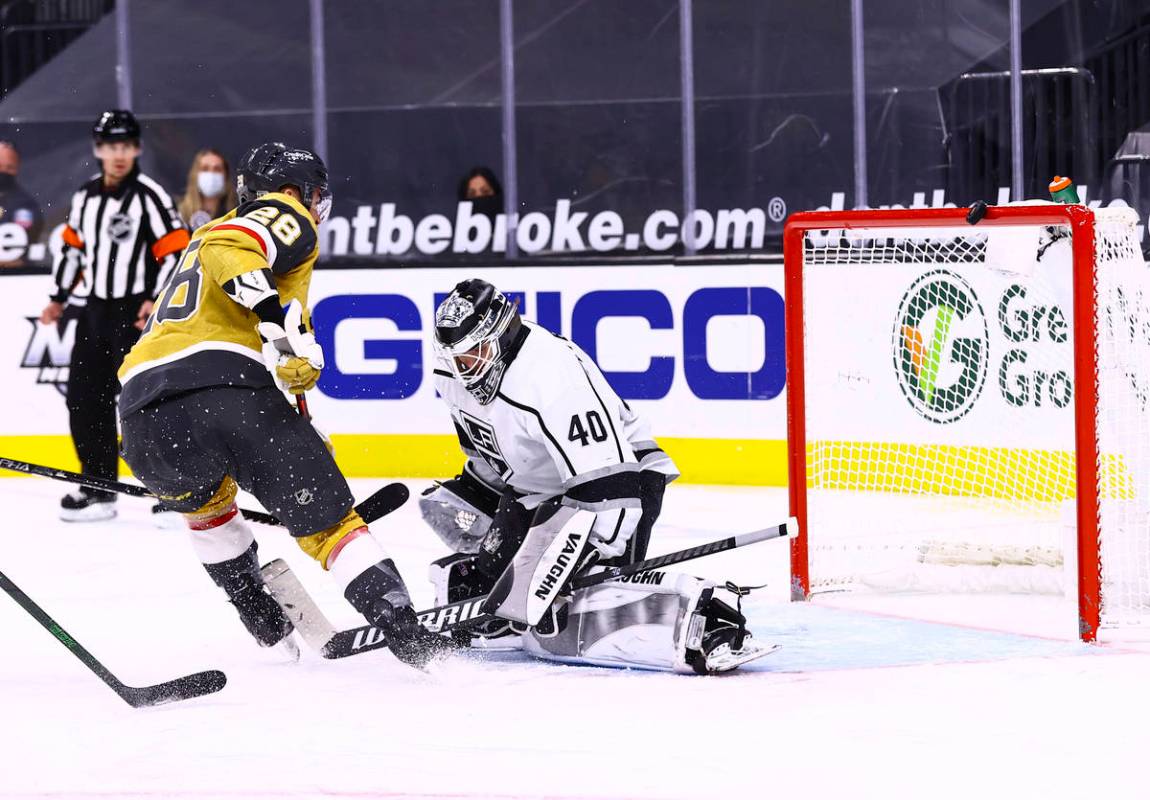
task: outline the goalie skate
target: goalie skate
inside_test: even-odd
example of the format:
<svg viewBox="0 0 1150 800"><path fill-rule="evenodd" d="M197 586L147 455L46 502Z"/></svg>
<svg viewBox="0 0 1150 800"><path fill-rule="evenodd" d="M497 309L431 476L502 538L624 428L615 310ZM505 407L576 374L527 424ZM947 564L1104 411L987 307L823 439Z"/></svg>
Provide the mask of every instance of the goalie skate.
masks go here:
<svg viewBox="0 0 1150 800"><path fill-rule="evenodd" d="M755 641L748 634L744 639L741 649L732 649L731 642L723 642L710 651L706 653L704 659L707 673L714 673L731 671L745 664L768 655L779 649L781 645Z"/></svg>
<svg viewBox="0 0 1150 800"><path fill-rule="evenodd" d="M734 608L713 595L717 587L703 589L699 597L695 612L690 615L685 634L685 664L696 673L701 675L730 671L773 652L779 645L757 642L746 628L746 619L739 608ZM728 584L725 589L736 592L738 598L750 591Z"/></svg>

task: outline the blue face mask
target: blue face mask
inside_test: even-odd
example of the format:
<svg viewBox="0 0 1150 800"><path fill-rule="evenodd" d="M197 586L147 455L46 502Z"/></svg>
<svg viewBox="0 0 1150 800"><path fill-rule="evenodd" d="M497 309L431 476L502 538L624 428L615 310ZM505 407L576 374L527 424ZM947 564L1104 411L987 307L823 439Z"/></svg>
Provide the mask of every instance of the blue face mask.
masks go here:
<svg viewBox="0 0 1150 800"><path fill-rule="evenodd" d="M213 198L217 197L223 194L225 187L225 174L218 172L200 171L197 176L197 185L200 192L204 197Z"/></svg>

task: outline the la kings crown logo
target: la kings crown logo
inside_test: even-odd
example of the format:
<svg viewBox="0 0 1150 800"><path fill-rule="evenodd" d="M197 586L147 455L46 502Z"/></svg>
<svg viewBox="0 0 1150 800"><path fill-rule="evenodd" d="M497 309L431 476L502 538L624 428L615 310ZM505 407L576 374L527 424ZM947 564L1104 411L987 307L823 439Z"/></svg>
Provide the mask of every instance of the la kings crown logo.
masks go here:
<svg viewBox="0 0 1150 800"><path fill-rule="evenodd" d="M71 355L76 335L77 321L75 317L61 320L59 324L41 325L36 317L26 317L32 326L32 331L20 367L37 370L37 384L52 384L62 395L66 395Z"/></svg>
<svg viewBox="0 0 1150 800"><path fill-rule="evenodd" d="M957 421L970 410L981 393L987 373L989 334L985 315L971 286L957 274L940 269L922 275L908 290L901 301L893 332L893 351L894 365L900 389L916 412L927 420L941 424Z"/></svg>
<svg viewBox="0 0 1150 800"><path fill-rule="evenodd" d="M465 298L457 296L452 296L441 305L436 316L436 325L440 327L448 327L457 328L466 319L474 313L475 309L473 303Z"/></svg>

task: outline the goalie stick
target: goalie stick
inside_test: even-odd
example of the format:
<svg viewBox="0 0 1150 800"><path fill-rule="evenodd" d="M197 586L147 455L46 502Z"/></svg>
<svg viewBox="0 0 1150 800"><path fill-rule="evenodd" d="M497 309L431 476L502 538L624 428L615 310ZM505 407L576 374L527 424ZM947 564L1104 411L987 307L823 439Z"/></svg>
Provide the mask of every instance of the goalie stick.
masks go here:
<svg viewBox="0 0 1150 800"><path fill-rule="evenodd" d="M220 691L226 685L226 676L222 671L216 670L203 671L151 686L135 687L126 685L119 680L4 574L0 571L0 587L120 697L134 708L151 706L194 698Z"/></svg>
<svg viewBox="0 0 1150 800"><path fill-rule="evenodd" d="M286 563L280 558L265 564L261 571L268 589L287 614L307 644L328 659L342 658L386 647L387 641L382 631L370 624L338 631L326 618ZM619 578L680 563L762 541L797 535L798 521L791 516L786 522L760 530L728 537L623 566L610 568L574 578L570 585L571 592ZM478 623L493 618L481 610L488 597L484 595L418 612L419 622L427 629L434 632L442 632Z"/></svg>
<svg viewBox="0 0 1150 800"><path fill-rule="evenodd" d="M94 476L82 474L11 459L0 457L0 469L3 469L37 475L102 490L139 497L155 497L146 487ZM386 485L362 502L355 506L355 510L369 523L398 509L408 500L409 492L404 484L396 482ZM244 518L256 522L272 525L281 525L279 519L269 512L246 509L240 509Z"/></svg>

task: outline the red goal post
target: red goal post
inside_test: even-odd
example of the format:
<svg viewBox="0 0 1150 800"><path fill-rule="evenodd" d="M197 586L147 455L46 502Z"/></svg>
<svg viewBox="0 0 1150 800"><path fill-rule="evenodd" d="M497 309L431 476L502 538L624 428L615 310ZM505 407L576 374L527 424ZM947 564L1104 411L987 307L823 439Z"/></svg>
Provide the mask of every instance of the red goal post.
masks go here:
<svg viewBox="0 0 1150 800"><path fill-rule="evenodd" d="M1074 502L1073 523L1076 530L1076 587L1080 637L1085 641L1096 640L1103 603L1100 463L1099 424L1099 269L1105 259L1096 240L1098 216L1085 206L1045 203L991 207L976 225L967 224L968 208L800 212L789 216L784 232L790 513L798 519L800 531L791 546L792 599L808 599L812 593L811 542L822 534L820 519L811 519L810 496L818 482L832 487L823 503L829 516L843 515L837 527L856 528L861 514L850 505L865 495L875 495L881 506L895 508L895 495L945 494L943 505L970 520L974 504L997 505L987 512L981 548L1003 532L1028 527L1013 520L1034 518L1034 531L1049 530L1058 505ZM941 274L948 287L967 287L976 305L979 293L1000 292L999 330L983 319L987 334L964 338L954 334L954 301L901 300L926 332L897 319L883 331L884 291L923 276L936 282ZM981 359L978 392L984 388L997 335L1023 341L1010 365L1003 361L998 371L999 393L987 387L974 414L961 409L915 414L888 385L901 379L882 374L883 367L904 365L914 387L902 389L903 399L955 405L957 394L935 383L961 366L958 387L975 359ZM1022 431L1011 415L1029 412L1041 434L1045 414L1069 416L1050 376L1065 374L1073 380L1072 440L1066 447L1000 446L991 439L996 423L1010 436ZM1011 331L1003 313L1010 290L1015 298L1031 289L1059 259L1070 261L1072 319L1062 328L1064 314L1056 298L1017 314L1035 329L1033 349L1029 332ZM1017 379L1026 389L1025 410L1005 377L1017 362L1037 364L1044 357L1061 358L1065 339L1072 342L1072 370L1050 369ZM856 360L875 365L844 377L825 365L839 353L826 329L841 326L833 335L846 340ZM830 481L817 476L811 460L823 435L819 426L829 429L839 451ZM1063 451L1071 450L1072 488L1052 489L1051 464L1061 464ZM884 543L875 551L903 547L920 564L932 558L923 554L935 544ZM888 430L871 441L855 417L870 417ZM1017 473L1027 484L1027 497L1012 499L1009 481ZM839 310L815 311L843 283ZM1126 227L1121 227L1120 259L1133 264ZM865 536L844 549L848 560L871 546ZM864 324L842 322L863 307ZM916 483L933 470L932 487L924 491ZM854 399L824 403L814 392ZM1021 256L1001 268L1002 252ZM854 344L870 327L872 344ZM920 516L918 507L891 515ZM811 369L827 372L823 379L809 374ZM1112 270L1130 272L1134 267L1115 265ZM1052 344L1040 342L1040 326ZM958 352L970 339L970 353ZM818 331L806 328L817 317ZM1125 470L1134 460L1121 458Z"/></svg>

